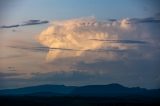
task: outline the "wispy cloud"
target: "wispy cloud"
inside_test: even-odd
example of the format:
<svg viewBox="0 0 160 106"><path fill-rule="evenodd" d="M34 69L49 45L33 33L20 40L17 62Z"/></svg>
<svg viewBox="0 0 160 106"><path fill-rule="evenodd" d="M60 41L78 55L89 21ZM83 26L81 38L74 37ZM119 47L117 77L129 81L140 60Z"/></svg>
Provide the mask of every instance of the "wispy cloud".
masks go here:
<svg viewBox="0 0 160 106"><path fill-rule="evenodd" d="M74 71L71 71L67 72L58 72L54 73L56 72L41 73L34 73L30 74L32 75L32 80L38 79L41 80L47 80L49 79L53 81L58 81L60 82L65 80L67 82L74 80L75 81L80 81L84 80L82 81L89 79L94 76L97 75L98 75L98 73L93 75L93 73L88 72Z"/></svg>
<svg viewBox="0 0 160 106"><path fill-rule="evenodd" d="M133 24L132 23L138 24L136 23L160 23L160 14L159 16L160 13L157 13L156 15L152 17L142 18L134 18L128 19L129 23Z"/></svg>
<svg viewBox="0 0 160 106"><path fill-rule="evenodd" d="M33 47L19 46L9 46L7 47L18 49L26 50L33 51L37 51L46 52L50 49L47 47Z"/></svg>
<svg viewBox="0 0 160 106"><path fill-rule="evenodd" d="M114 49L92 49L94 50L90 49L85 49L87 50L79 49L65 48L55 48L51 47L53 48L45 47L29 47L15 46L9 46L7 47L18 49L28 50L33 51L41 51L46 52L50 51L54 50L52 51L57 50L58 50L62 51L60 50L65 51L72 51L70 52L74 51L72 52L76 51L80 51L91 52L108 52L106 51L111 52L121 52L119 51L123 52L126 50Z"/></svg>
<svg viewBox="0 0 160 106"><path fill-rule="evenodd" d="M25 22L23 22L25 23L20 26L22 26L35 25L42 24L46 24L50 22L48 21L44 20L46 21L36 20L29 20Z"/></svg>
<svg viewBox="0 0 160 106"><path fill-rule="evenodd" d="M17 55L11 55L0 57L0 59L3 59L14 58L22 57L24 55L20 54L15 54Z"/></svg>
<svg viewBox="0 0 160 106"><path fill-rule="evenodd" d="M143 19L137 18L133 18L129 19L130 23L160 23L160 19L158 19L153 17L149 17L147 18L141 18Z"/></svg>
<svg viewBox="0 0 160 106"><path fill-rule="evenodd" d="M17 24L18 25L8 25L0 26L0 28L15 28L21 26Z"/></svg>
<svg viewBox="0 0 160 106"><path fill-rule="evenodd" d="M5 28L7 29L8 28L15 28L24 26L28 26L31 25L29 26L34 25L46 24L50 22L46 20L43 21L39 20L29 20L27 21L23 22L25 23L20 24L10 25L6 25L0 26L0 28L6 29Z"/></svg>
<svg viewBox="0 0 160 106"><path fill-rule="evenodd" d="M133 40L112 40L98 39L89 39L92 40L99 41L103 41L109 43L118 43L131 44L147 44L149 42L145 41Z"/></svg>
<svg viewBox="0 0 160 106"><path fill-rule="evenodd" d="M23 74L17 73L13 72L15 73L12 72L4 73L5 72L0 72L0 78L5 78L12 77L16 77L21 75Z"/></svg>

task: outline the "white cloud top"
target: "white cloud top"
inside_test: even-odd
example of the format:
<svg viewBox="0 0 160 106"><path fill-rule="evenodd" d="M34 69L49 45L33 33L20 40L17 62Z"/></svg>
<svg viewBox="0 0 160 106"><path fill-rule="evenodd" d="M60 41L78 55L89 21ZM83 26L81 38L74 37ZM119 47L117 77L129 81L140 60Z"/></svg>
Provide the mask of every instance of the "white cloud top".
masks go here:
<svg viewBox="0 0 160 106"><path fill-rule="evenodd" d="M54 22L52 26L49 27L40 34L38 38L38 41L45 46L46 46L50 49L47 55L47 61L53 61L56 59L68 58L73 57L79 58L80 57L81 59L84 58L84 60L91 61L99 59L112 59L110 60L117 59L117 58L115 53L111 52L111 50L126 50L130 48L137 48L136 45L129 45L120 43L99 41L98 40L118 40L116 41L122 40L126 36L130 34L131 37L128 38L135 39L136 39L136 36L131 36L130 32L133 31L132 28L131 24L129 24L129 19L124 19L117 21L109 22L111 21L99 21L97 20L93 17L88 17L86 18L73 19L69 20L61 21ZM98 52L94 54L87 50L95 51L100 50L108 50L107 52L103 52L99 54ZM55 50L51 48L60 48ZM61 49L63 49L70 49L67 51ZM98 39L97 40L93 40L96 39ZM72 50L74 51L69 51Z"/></svg>

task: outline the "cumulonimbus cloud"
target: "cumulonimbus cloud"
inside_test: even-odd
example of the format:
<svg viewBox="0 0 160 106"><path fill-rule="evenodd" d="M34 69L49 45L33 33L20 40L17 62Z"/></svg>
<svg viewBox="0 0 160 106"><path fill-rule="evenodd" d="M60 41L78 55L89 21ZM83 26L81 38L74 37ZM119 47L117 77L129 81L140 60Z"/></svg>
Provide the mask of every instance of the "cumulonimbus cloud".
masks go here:
<svg viewBox="0 0 160 106"><path fill-rule="evenodd" d="M136 36L132 37L130 33L133 31L131 23L130 25L128 19L117 20L111 21L106 21L96 20L96 18L92 17L89 17L85 18L81 18L54 22L52 26L49 27L41 33L38 37L38 41L43 45L49 48L64 48L72 50L76 50L78 51L70 52L65 52L61 50L57 49L58 50L49 50L48 54L47 55L47 61L54 61L55 59L68 58L76 58L83 57L83 58L88 55L90 55L90 53L86 53L87 50L98 50L111 49L126 50L132 48L137 48L137 46L133 45L126 45L129 44L144 44L147 42L143 41L137 41ZM114 59L113 53L108 54L106 53L102 53L101 55L97 54L93 59L94 60L104 58ZM121 40L124 39L126 35L127 36L130 34L131 37L127 37L133 39L134 38L136 40ZM101 41L97 42L97 40L107 40L111 42L109 43L105 43L107 42Z"/></svg>

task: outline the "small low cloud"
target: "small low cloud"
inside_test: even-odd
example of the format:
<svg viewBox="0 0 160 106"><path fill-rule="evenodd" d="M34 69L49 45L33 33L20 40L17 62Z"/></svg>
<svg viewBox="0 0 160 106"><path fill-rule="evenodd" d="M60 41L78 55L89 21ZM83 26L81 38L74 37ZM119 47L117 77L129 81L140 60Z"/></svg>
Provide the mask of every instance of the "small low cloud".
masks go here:
<svg viewBox="0 0 160 106"><path fill-rule="evenodd" d="M23 22L25 23L20 24L10 25L6 25L0 26L0 28L4 29L11 28L15 28L25 26L37 25L46 24L50 22L46 20L43 21L39 20L29 20L27 21Z"/></svg>

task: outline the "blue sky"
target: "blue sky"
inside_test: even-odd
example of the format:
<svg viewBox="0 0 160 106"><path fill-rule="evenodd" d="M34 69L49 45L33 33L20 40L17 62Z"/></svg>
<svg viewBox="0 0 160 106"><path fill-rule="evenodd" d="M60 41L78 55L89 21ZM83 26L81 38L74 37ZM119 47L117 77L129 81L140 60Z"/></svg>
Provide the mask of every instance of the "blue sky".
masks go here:
<svg viewBox="0 0 160 106"><path fill-rule="evenodd" d="M122 18L139 17L144 17L155 14L156 12L155 7L153 8L150 1L146 2L142 2L145 0L138 1L140 0L123 0L119 1L115 0L103 0L99 1L95 0L68 0L70 1L62 0L38 0L32 1L34 0L26 0L28 1L20 0L15 0L15 1L7 3L6 4L5 10L6 16L4 14L5 20L7 17L7 19L6 23L10 21L14 23L25 20L32 19L45 19L49 20L66 19L79 17L90 16L94 16L101 19L115 18L118 19Z"/></svg>

